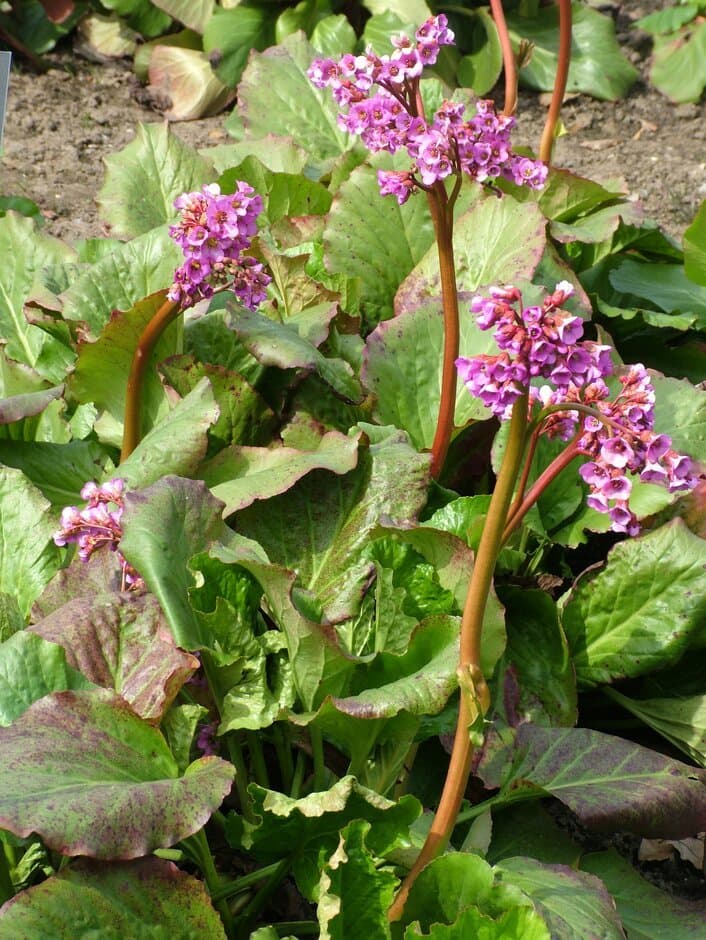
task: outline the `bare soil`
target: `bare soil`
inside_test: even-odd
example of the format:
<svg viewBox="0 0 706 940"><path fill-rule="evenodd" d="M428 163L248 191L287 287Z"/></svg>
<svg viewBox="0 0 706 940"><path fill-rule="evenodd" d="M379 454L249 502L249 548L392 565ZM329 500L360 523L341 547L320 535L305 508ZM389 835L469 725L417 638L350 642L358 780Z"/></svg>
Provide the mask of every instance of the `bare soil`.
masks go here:
<svg viewBox="0 0 706 940"><path fill-rule="evenodd" d="M25 195L37 203L47 218L46 231L69 241L106 234L94 203L104 175L103 157L124 147L133 138L137 123L160 121L161 116L142 103L146 98L127 61L98 65L74 55L69 48L51 57L56 67L45 74L36 74L18 64L11 77L0 180L0 194L7 196ZM630 0L604 8L616 18L618 34L627 54L642 74L626 99L614 103L597 101L583 94L566 102L561 116L568 133L557 141L554 163L595 179L624 178L628 191L643 203L647 214L674 236L680 237L706 195L706 103L675 105L647 83L651 46L650 36L632 27L633 22L650 11L664 6L663 0ZM547 107L537 94L522 93L518 109L518 141L537 147ZM173 125L177 135L199 149L228 141L223 126L224 114L210 118Z"/></svg>

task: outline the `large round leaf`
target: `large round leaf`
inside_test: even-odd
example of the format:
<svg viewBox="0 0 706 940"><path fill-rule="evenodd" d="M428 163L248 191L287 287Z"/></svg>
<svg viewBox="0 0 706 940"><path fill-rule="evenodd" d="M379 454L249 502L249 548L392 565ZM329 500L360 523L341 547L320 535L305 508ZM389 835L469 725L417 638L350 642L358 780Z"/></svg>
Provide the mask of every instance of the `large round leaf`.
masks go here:
<svg viewBox="0 0 706 940"><path fill-rule="evenodd" d="M221 940L225 935L220 919L212 907L201 882L176 868L172 863L155 858L145 858L134 861L106 865L84 860L20 894L5 905L0 912L0 932L5 940L26 940L30 937L50 937L54 940L78 940L99 937L103 940L124 940L129 937L153 940L203 940Z"/></svg>
<svg viewBox="0 0 706 940"><path fill-rule="evenodd" d="M201 829L229 791L234 775L234 767L217 757L202 758L189 765L183 777L162 735L133 712L126 702L114 693L102 691L54 693L35 703L9 727L0 729L0 758L3 768L3 786L0 795L0 826L22 837L36 831L48 846L66 855L83 855L105 859L128 859L146 855L156 848L170 846Z"/></svg>

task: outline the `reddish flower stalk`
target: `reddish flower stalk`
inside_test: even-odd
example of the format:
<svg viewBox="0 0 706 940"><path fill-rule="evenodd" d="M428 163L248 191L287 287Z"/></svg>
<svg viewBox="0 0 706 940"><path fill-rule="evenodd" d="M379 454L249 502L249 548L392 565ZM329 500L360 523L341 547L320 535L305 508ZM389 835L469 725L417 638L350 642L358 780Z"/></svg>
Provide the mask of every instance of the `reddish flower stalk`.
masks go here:
<svg viewBox="0 0 706 940"><path fill-rule="evenodd" d="M518 81L517 64L510 38L501 0L490 0L490 7L497 30L502 53L504 74L504 102L503 113L508 116L513 115L516 109Z"/></svg>
<svg viewBox="0 0 706 940"><path fill-rule="evenodd" d="M571 0L558 0L559 12L559 46L557 68L552 96L539 147L539 158L547 164L551 162L556 129L566 88L571 54L572 32L572 19Z"/></svg>

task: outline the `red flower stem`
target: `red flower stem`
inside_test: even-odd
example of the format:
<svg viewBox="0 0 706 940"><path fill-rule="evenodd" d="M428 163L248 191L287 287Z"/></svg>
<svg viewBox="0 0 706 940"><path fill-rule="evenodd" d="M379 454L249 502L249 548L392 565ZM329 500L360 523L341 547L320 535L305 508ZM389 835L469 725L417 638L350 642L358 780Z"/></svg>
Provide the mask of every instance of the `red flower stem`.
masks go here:
<svg viewBox="0 0 706 940"><path fill-rule="evenodd" d="M572 32L572 19L571 0L558 0L559 12L559 44L557 70L550 104L539 147L539 159L546 163L551 163L556 127L559 117L566 88L571 54Z"/></svg>
<svg viewBox="0 0 706 940"><path fill-rule="evenodd" d="M431 450L431 475L436 480L443 469L453 430L457 379L455 362L458 357L460 337L458 299L454 260L453 237L453 205L455 201L448 198L443 183L437 182L427 195L435 231L438 252L444 325L444 338L440 401L436 428Z"/></svg>
<svg viewBox="0 0 706 940"><path fill-rule="evenodd" d="M147 325L140 337L133 358L127 386L125 409L123 438L120 462L125 461L139 444L141 437L140 419L141 415L141 396L145 373L155 346L169 324L175 320L182 310L178 303L166 300L158 309Z"/></svg>
<svg viewBox="0 0 706 940"><path fill-rule="evenodd" d="M521 522L523 517L539 498L544 490L571 462L580 452L575 438L567 447L543 472L535 482L517 508L513 507L513 512L509 515L502 539L503 546Z"/></svg>
<svg viewBox="0 0 706 940"><path fill-rule="evenodd" d="M508 441L484 526L465 603L461 627L459 676L461 681L461 692L458 721L449 767L437 811L421 852L399 891L388 913L390 922L400 919L410 890L421 870L445 849L454 827L468 781L473 753L469 729L472 719L469 703L471 694L463 688L464 678L470 680L483 713L489 705L489 693L480 669L482 625L498 554L500 550L509 507L525 449L529 395L525 394L513 406Z"/></svg>
<svg viewBox="0 0 706 940"><path fill-rule="evenodd" d="M505 92L503 113L507 116L513 115L516 109L518 80L516 59L514 54L504 13L501 0L490 0L490 7L497 30L502 53L504 70Z"/></svg>

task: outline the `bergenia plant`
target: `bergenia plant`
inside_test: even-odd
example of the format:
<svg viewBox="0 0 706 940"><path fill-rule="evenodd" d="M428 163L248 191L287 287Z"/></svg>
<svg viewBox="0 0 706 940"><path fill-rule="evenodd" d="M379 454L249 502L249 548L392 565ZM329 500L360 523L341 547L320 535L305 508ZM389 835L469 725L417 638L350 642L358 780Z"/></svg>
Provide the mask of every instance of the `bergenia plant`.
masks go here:
<svg viewBox="0 0 706 940"><path fill-rule="evenodd" d="M477 101L475 116L466 116L466 104L445 100L433 116L426 116L420 85L425 66L435 65L442 46L454 44L454 35L444 14L429 19L416 31L414 42L404 34L393 39L394 52L380 56L369 50L363 55L346 54L338 60L317 58L307 72L315 87L329 88L342 110L337 119L342 128L359 136L371 152L404 150L410 156L410 169L403 171L377 171L381 195L393 195L403 205L414 192L426 192L435 232L440 268L444 322L444 343L439 413L432 449L432 475L437 478L444 464L453 429L456 376L453 366L459 351L458 303L453 244L454 209L465 177L490 187L500 177L533 188L541 188L547 176L547 165L512 152L509 135L516 122L512 114L497 115L493 101Z"/></svg>
<svg viewBox="0 0 706 940"><path fill-rule="evenodd" d="M678 841L706 830L706 691L701 664L706 586L704 326L704 226L694 224L682 254L623 193L512 150L517 66L499 0L491 0L507 73L505 108L458 91L441 102L453 27L465 41L466 12L451 7L383 50L380 17L369 18L360 37L344 16L328 16L274 49L252 53L238 91L237 142L198 153L155 123L109 162L101 209L116 238L66 247L10 211L0 221L0 329L0 937L165 935L244 940L319 936L324 940L486 937L490 940L699 935L706 915L702 902L669 899L640 880L628 859L584 850L593 829ZM568 67L571 3L560 0L559 79L539 153L548 159ZM255 8L215 6L208 39ZM645 724L666 740L669 750L643 746ZM312 4L300 4L277 21L297 24ZM541 807L549 798L569 836ZM473 21L494 28L484 8Z"/></svg>

